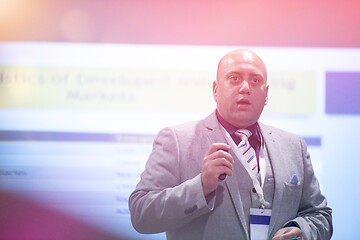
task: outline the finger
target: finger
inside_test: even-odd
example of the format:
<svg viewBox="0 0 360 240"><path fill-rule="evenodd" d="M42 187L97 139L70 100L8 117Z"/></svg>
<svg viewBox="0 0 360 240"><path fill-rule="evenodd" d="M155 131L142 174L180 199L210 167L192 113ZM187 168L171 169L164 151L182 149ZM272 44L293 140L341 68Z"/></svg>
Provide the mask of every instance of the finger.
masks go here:
<svg viewBox="0 0 360 240"><path fill-rule="evenodd" d="M232 169L229 168L224 166L220 166L222 167L218 167L217 172L217 177L219 177L223 175L224 174L230 176L232 176Z"/></svg>
<svg viewBox="0 0 360 240"><path fill-rule="evenodd" d="M225 165L220 166L222 165L217 166L217 170L220 171L220 174L217 174L218 179L221 181L225 179L227 175L230 176L232 176L232 162L231 164L227 163L225 163Z"/></svg>
<svg viewBox="0 0 360 240"><path fill-rule="evenodd" d="M233 166L233 165L232 161L222 157L223 158L217 158L212 161L211 160L211 165L217 167L226 167L230 169L231 171Z"/></svg>
<svg viewBox="0 0 360 240"><path fill-rule="evenodd" d="M220 175L224 173L231 176L232 174L233 165L232 162L225 158L217 158L210 161L204 161L203 165L202 172L206 172L211 173L211 175L218 177Z"/></svg>
<svg viewBox="0 0 360 240"><path fill-rule="evenodd" d="M301 239L302 237L302 233L300 229L296 227L289 227L284 229L285 230L282 234L280 239Z"/></svg>
<svg viewBox="0 0 360 240"><path fill-rule="evenodd" d="M228 176L232 176L232 171L233 167L232 165L234 161L232 157L228 152L224 152L220 150L220 151L216 152L221 156L225 156L223 157L231 164L225 163L226 166L227 164L230 169L230 172L226 171L225 171L221 174L218 176L218 178L221 182L222 181L226 178L227 174Z"/></svg>
<svg viewBox="0 0 360 240"><path fill-rule="evenodd" d="M299 240L303 239L303 238L299 236L291 237L286 237L284 236L279 239L284 240Z"/></svg>
<svg viewBox="0 0 360 240"><path fill-rule="evenodd" d="M227 152L223 150L219 150L209 155L207 159L209 160L224 159L231 163L235 162L233 160L232 155Z"/></svg>
<svg viewBox="0 0 360 240"><path fill-rule="evenodd" d="M219 174L218 172L217 175L215 176L217 176L219 180L224 180L221 178L224 178L225 180L226 176L232 176L232 170L226 167L220 167L218 170Z"/></svg>
<svg viewBox="0 0 360 240"><path fill-rule="evenodd" d="M286 233L282 235L282 239L290 240L291 238L291 240L296 239L302 239L302 234L299 234L301 235L294 233L292 233L288 232L290 233Z"/></svg>
<svg viewBox="0 0 360 240"><path fill-rule="evenodd" d="M205 154L208 155L209 155L219 150L223 150L226 151L230 149L230 145L223 143L213 143L210 147L207 153Z"/></svg>
<svg viewBox="0 0 360 240"><path fill-rule="evenodd" d="M284 238L282 238L285 233L287 232L287 228L282 228L277 231L272 239L273 240L280 240Z"/></svg>
<svg viewBox="0 0 360 240"><path fill-rule="evenodd" d="M232 171L233 165L233 160L231 156L230 155L230 159L223 157L212 159L211 157L207 158L204 159L202 167L202 171L211 172L217 173L218 171L217 169L220 167L225 167L230 169L230 171Z"/></svg>

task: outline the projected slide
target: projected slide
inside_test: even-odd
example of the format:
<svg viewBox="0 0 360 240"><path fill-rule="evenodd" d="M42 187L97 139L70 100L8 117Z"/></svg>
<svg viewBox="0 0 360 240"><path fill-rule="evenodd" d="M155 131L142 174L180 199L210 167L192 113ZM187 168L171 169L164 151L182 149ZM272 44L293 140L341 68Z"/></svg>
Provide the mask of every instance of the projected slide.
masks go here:
<svg viewBox="0 0 360 240"><path fill-rule="evenodd" d="M12 226L1 233L12 239L14 228L35 228L40 224L69 240L74 236L85 236L90 239L165 239L165 234L145 235L137 233L131 225L127 199L134 189L151 151L154 136L163 127L204 118L216 108L212 95L212 83L216 76L217 63L222 56L235 47L214 47L137 45L34 43L14 43L0 43L0 158L0 188L2 211L17 215L19 226ZM350 187L340 185L333 178L335 173L344 177L349 177L335 161L340 157L337 147L339 134L349 140L345 148L355 148L355 136L360 134L359 128L351 127L358 125L360 112L358 91L360 84L360 51L351 49L281 48L252 48L263 58L268 69L269 93L269 102L260 121L276 126L304 137L323 191L328 198L330 206L338 210L333 220L339 229L343 225L335 219L341 215L341 204L337 203L338 191L345 193ZM349 163L350 159L360 159L359 151L341 157L354 168L359 167L359 161ZM32 231L43 236L50 233L45 228ZM69 221L69 225L59 226L56 219ZM4 216L0 216L3 226L8 226ZM359 193L352 193L356 200L360 199ZM360 214L360 210L355 209L353 214ZM22 203L19 212L17 203ZM350 181L358 181L350 176Z"/></svg>

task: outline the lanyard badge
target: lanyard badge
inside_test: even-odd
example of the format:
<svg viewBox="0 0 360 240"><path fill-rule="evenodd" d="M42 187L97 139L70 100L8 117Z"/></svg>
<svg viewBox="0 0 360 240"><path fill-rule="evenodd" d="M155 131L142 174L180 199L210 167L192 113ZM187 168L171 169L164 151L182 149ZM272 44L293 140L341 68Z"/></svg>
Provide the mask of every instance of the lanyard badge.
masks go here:
<svg viewBox="0 0 360 240"><path fill-rule="evenodd" d="M250 234L251 240L267 240L271 215L271 209L267 209L251 208L250 211L249 219L250 225Z"/></svg>

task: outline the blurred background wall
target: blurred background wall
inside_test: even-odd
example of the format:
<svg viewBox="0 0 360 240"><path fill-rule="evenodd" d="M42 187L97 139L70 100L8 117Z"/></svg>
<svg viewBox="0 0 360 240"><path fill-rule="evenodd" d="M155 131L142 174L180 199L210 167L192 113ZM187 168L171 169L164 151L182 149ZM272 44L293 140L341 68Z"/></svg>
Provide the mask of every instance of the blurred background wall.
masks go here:
<svg viewBox="0 0 360 240"><path fill-rule="evenodd" d="M163 127L206 117L215 107L211 91L212 82L215 78L217 63L222 56L234 48L244 47L254 49L264 60L269 72L269 104L265 109L261 121L304 136L323 192L334 211L334 239L353 239L360 235L357 204L360 200L359 183L360 151L358 147L360 103L360 2L347 0L342 1L276 0L233 1L229 0L169 1L52 0L0 0L0 239L165 239L164 234L140 235L131 226L127 203L129 194L135 187L151 149L154 136Z"/></svg>

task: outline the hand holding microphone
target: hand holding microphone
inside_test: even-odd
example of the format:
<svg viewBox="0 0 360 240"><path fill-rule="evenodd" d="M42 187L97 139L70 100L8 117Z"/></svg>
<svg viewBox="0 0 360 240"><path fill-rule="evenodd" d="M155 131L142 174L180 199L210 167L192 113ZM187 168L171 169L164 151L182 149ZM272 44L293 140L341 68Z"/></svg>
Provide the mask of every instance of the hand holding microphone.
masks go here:
<svg viewBox="0 0 360 240"><path fill-rule="evenodd" d="M223 173L219 175L218 179L221 181L225 179L227 175L225 174L227 173ZM229 151L227 150L223 150L227 152Z"/></svg>
<svg viewBox="0 0 360 240"><path fill-rule="evenodd" d="M201 174L201 178L203 190L205 196L212 192L217 188L219 181L225 179L226 175L232 176L232 172L233 158L228 152L230 148L229 144L221 143L213 143L210 147L203 160Z"/></svg>

